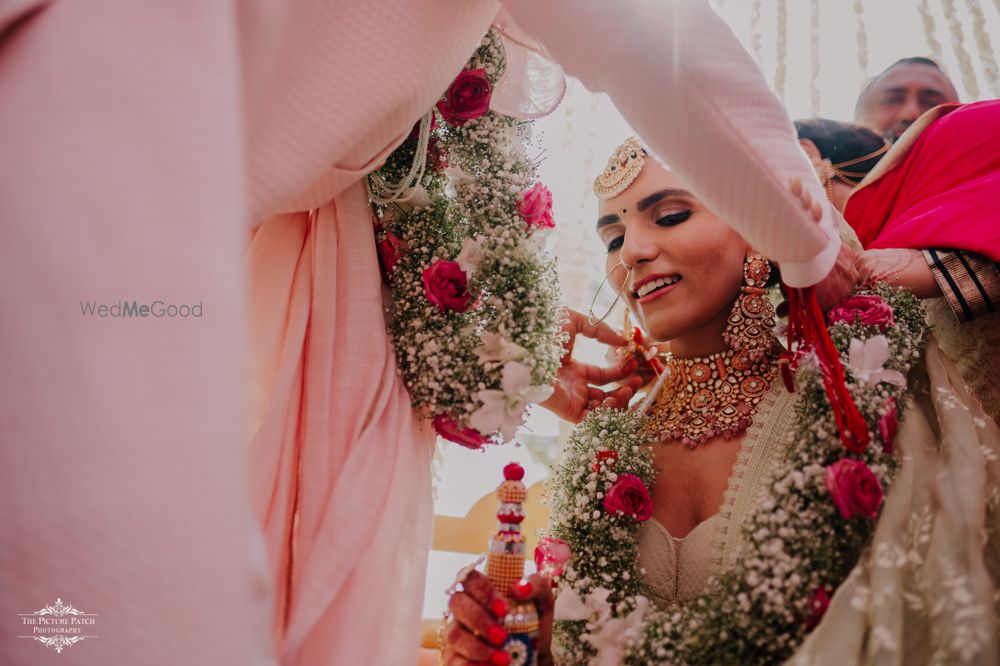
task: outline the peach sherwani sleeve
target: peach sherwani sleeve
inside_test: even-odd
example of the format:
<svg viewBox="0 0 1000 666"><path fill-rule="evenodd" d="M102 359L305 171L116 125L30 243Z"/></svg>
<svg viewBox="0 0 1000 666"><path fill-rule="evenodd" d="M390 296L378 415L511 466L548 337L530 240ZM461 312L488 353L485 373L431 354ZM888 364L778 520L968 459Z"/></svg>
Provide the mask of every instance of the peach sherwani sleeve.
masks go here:
<svg viewBox="0 0 1000 666"><path fill-rule="evenodd" d="M629 0L614 3L601 0L504 0L504 5L524 30L543 43L569 74L575 75L591 90L608 93L629 123L638 131L646 145L667 162L697 196L746 238L756 249L781 265L782 279L791 286L807 286L821 280L832 267L840 247L833 212L797 140L791 121L748 53L705 0ZM814 222L788 184L795 177L823 207L821 223Z"/></svg>
<svg viewBox="0 0 1000 666"><path fill-rule="evenodd" d="M251 139L251 194L255 211L265 217L253 233L247 256L250 275L251 469L253 504L267 543L270 577L275 586L274 635L281 664L303 666L330 664L406 664L415 661L419 642L420 612L432 521L430 473L434 434L413 412L387 335L372 216L362 179L408 134L415 121L430 109L475 49L498 9L494 2L416 2L399 1L325 3L337 22L303 25L278 59L298 63L260 102Z"/></svg>

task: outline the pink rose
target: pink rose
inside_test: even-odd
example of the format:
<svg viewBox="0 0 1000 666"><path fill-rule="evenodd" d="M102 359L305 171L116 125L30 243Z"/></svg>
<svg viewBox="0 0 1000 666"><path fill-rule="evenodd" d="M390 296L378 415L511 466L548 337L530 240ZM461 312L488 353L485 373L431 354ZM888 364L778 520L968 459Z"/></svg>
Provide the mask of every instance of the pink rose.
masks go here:
<svg viewBox="0 0 1000 666"><path fill-rule="evenodd" d="M449 310L464 312L471 306L472 297L467 288L468 284L467 275L456 262L436 259L422 272L423 283L427 299L440 308L442 312Z"/></svg>
<svg viewBox="0 0 1000 666"><path fill-rule="evenodd" d="M395 266L403 254L404 244L400 239L390 232L387 232L384 238L378 243L377 248L379 260L383 271L383 275L387 277L391 274Z"/></svg>
<svg viewBox="0 0 1000 666"><path fill-rule="evenodd" d="M825 485L842 518L846 520L858 516L869 518L875 518L884 498L882 486L877 478L863 461L846 458L826 467Z"/></svg>
<svg viewBox="0 0 1000 666"><path fill-rule="evenodd" d="M480 449L487 444L490 440L478 431L470 427L462 428L456 424L454 420L448 415L443 413L437 415L433 420L433 426L438 435L447 440L468 448L476 450Z"/></svg>
<svg viewBox="0 0 1000 666"><path fill-rule="evenodd" d="M518 211L529 227L548 228L554 228L555 224L552 214L552 196L550 190L541 183L535 183L531 188L524 192L518 205Z"/></svg>
<svg viewBox="0 0 1000 666"><path fill-rule="evenodd" d="M894 440L897 432L898 422L898 416L895 399L890 397L887 403L887 412L881 416L878 422L878 429L883 442L883 451L887 454L891 454L893 449Z"/></svg>
<svg viewBox="0 0 1000 666"><path fill-rule="evenodd" d="M443 99L438 102L437 107L443 118L450 124L454 126L460 126L470 120L483 116L489 109L489 104L492 90L483 68L461 72L448 89Z"/></svg>
<svg viewBox="0 0 1000 666"><path fill-rule="evenodd" d="M830 325L842 321L852 324L856 323L877 326L883 331L894 325L893 312L890 306L878 296L870 295L856 295L843 300L832 308L827 316Z"/></svg>
<svg viewBox="0 0 1000 666"><path fill-rule="evenodd" d="M607 492L603 500L603 507L606 512L613 515L621 513L631 517L641 522L650 518L652 514L652 500L646 485L637 476L630 474L621 474L617 481Z"/></svg>
<svg viewBox="0 0 1000 666"><path fill-rule="evenodd" d="M537 569L541 573L546 573L552 577L558 577L562 575L565 565L571 559L571 549L565 541L554 537L541 537L534 551L534 559Z"/></svg>
<svg viewBox="0 0 1000 666"><path fill-rule="evenodd" d="M831 599L826 587L820 586L815 592L810 604L810 615L806 621L806 630L810 631L819 624L829 606Z"/></svg>

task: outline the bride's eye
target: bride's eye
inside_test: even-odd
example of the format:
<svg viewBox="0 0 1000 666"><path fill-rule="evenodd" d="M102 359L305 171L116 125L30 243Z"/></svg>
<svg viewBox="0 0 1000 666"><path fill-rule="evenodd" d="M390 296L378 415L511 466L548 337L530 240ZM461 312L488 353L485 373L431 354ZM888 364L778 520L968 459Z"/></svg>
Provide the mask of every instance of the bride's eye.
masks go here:
<svg viewBox="0 0 1000 666"><path fill-rule="evenodd" d="M607 253L611 254L610 253L621 248L623 244L624 240L624 236L618 236L613 239L608 243L607 248Z"/></svg>
<svg viewBox="0 0 1000 666"><path fill-rule="evenodd" d="M667 227L674 226L683 222L690 218L692 214L692 210L688 209L688 210L681 211L660 216L656 221L657 225Z"/></svg>

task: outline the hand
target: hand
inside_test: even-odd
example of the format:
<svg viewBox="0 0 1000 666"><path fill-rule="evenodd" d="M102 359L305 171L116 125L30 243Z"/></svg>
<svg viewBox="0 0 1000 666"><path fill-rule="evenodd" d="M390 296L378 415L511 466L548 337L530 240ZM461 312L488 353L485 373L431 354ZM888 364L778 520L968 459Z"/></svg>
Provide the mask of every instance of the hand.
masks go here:
<svg viewBox="0 0 1000 666"><path fill-rule="evenodd" d="M850 296L854 288L862 279L863 275L858 265L858 255L856 251L842 241L841 247L834 265L829 274L816 285L816 294L818 302L823 312L827 312L836 304Z"/></svg>
<svg viewBox="0 0 1000 666"><path fill-rule="evenodd" d="M504 655L509 657L502 647L507 639L507 633L502 626L503 619L508 611L508 604L495 590L489 579L482 573L472 569L462 582L462 591L455 592L449 599L449 610L452 618L445 627L441 663L451 666L473 666L477 664L502 663Z"/></svg>
<svg viewBox="0 0 1000 666"><path fill-rule="evenodd" d="M537 658L537 666L553 666L554 663L551 648L553 629L555 599L549 578L538 574L531 574L521 584L515 585L511 595L515 598L524 601L530 600L535 602L539 620L539 637L536 650Z"/></svg>
<svg viewBox="0 0 1000 666"><path fill-rule="evenodd" d="M462 583L463 590L452 595L448 607L453 616L445 628L445 645L442 650L441 662L449 666L475 666L479 664L506 664L510 657L502 648L507 638L507 632L502 628L501 623L509 608L507 602L497 593L488 578L478 571L471 571ZM523 601L534 601L538 610L540 624L537 650L539 666L548 666L552 665L551 646L554 600L549 582L536 573L511 590L511 597Z"/></svg>
<svg viewBox="0 0 1000 666"><path fill-rule="evenodd" d="M942 295L940 288L924 258L922 251L913 249L877 249L865 251L860 257L859 264L862 274L866 280L886 282L894 286L902 286L913 290L918 298L930 298Z"/></svg>
<svg viewBox="0 0 1000 666"><path fill-rule="evenodd" d="M541 405L572 424L580 422L589 410L601 405L617 408L626 408L630 399L644 383L643 379L635 374L638 368L638 362L631 358L625 359L620 365L607 368L577 362L572 356L576 336L580 334L615 347L626 346L628 341L601 321L591 325L584 314L568 309L569 320L562 330L569 334L560 368L553 385L554 393ZM613 382L623 382L619 388L607 392L598 387Z"/></svg>

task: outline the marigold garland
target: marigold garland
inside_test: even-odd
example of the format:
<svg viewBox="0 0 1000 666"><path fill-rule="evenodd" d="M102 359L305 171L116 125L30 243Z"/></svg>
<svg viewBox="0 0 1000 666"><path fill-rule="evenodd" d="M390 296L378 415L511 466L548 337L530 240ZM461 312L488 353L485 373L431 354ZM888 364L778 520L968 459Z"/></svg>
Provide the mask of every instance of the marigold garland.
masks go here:
<svg viewBox="0 0 1000 666"><path fill-rule="evenodd" d="M551 535L567 542L574 552L559 581L560 606L574 608L582 619L555 623L556 663L585 664L596 658L598 645L614 644L623 664L660 664L779 663L792 654L810 628L818 623L833 591L846 578L874 533L877 513L899 463L892 453L897 423L907 401L905 374L920 356L926 331L921 307L912 293L880 284L860 291L831 312L829 330L847 371L848 387L868 426L872 442L859 455L847 451L839 439L818 367L806 356L799 359L795 377L797 426L784 444L788 454L769 479L769 492L743 526L747 546L710 581L707 591L675 613L653 610L642 594L637 559L641 500L634 500L627 510L607 511L605 499L629 474L650 487L654 477L650 444L641 439L643 415L603 409L592 412L571 436L563 462L555 469L550 485L552 509ZM869 362L886 351L889 358L881 365Z"/></svg>
<svg viewBox="0 0 1000 666"><path fill-rule="evenodd" d="M536 180L536 166L526 155L526 143L530 138L530 123L488 111L491 92L507 65L500 36L492 29L436 106L415 127L410 136L369 179L370 196L377 217L376 236L383 275L393 290L386 316L400 371L416 411L430 419L440 436L474 449L493 441L510 439L526 416L526 405L546 399L562 355L561 317L554 260L543 251L541 233L553 226L550 192Z"/></svg>

